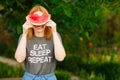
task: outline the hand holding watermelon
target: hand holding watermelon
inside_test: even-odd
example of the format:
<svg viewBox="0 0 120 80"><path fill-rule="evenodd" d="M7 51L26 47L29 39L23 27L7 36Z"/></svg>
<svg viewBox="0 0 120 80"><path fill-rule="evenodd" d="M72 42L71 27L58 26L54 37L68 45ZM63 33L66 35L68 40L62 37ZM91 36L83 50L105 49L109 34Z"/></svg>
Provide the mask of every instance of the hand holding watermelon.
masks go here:
<svg viewBox="0 0 120 80"><path fill-rule="evenodd" d="M49 14L45 14L44 12L44 14L40 11L38 11L32 14L27 15L26 18L27 22L28 22L33 25L38 26L44 25L45 23L45 26L50 26L52 28L52 32L56 32L56 23L52 20L51 19L51 15Z"/></svg>
<svg viewBox="0 0 120 80"><path fill-rule="evenodd" d="M33 25L28 22L27 20L23 25L23 34L27 34L28 30L28 29L33 27Z"/></svg>
<svg viewBox="0 0 120 80"><path fill-rule="evenodd" d="M49 26L52 28L52 32L56 32L57 31L56 27L56 23L52 20L50 20L44 25Z"/></svg>

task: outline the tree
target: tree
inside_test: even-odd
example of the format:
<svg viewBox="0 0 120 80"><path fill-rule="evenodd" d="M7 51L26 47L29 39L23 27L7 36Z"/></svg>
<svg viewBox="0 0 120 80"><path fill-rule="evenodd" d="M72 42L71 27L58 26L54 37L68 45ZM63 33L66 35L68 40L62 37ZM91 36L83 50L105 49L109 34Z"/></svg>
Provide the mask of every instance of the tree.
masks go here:
<svg viewBox="0 0 120 80"><path fill-rule="evenodd" d="M13 53L16 46L19 35L22 33L22 25L25 21L25 17L33 5L39 4L45 6L48 10L52 16L52 18L57 24L58 31L59 31L62 37L65 48L68 53L90 53L88 52L93 50L90 50L95 48L93 47L105 46L107 45L109 38L109 36L106 40L106 21L112 14L116 15L120 13L120 9L119 5L120 1L116 0L112 1L114 0L47 0L49 1L43 0L11 0L1 0L0 3L0 16L1 14L0 21L0 30L1 30L5 33L1 33L8 36L5 37L9 38L7 42L6 38L3 38L3 36L0 36L0 42L6 42L4 43L11 46L7 47L9 48L14 44L10 41L9 40L10 38L14 43L15 47L13 47L12 51ZM92 44L92 46L89 46L89 44ZM12 35L13 37L10 36Z"/></svg>

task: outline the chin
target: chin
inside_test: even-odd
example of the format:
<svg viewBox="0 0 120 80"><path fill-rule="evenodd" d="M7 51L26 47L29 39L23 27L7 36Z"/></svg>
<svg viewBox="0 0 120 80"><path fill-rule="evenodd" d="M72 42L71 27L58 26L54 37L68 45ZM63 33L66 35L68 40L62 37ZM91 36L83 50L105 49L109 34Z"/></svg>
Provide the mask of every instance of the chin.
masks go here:
<svg viewBox="0 0 120 80"><path fill-rule="evenodd" d="M36 30L37 33L39 33L43 32L43 30Z"/></svg>

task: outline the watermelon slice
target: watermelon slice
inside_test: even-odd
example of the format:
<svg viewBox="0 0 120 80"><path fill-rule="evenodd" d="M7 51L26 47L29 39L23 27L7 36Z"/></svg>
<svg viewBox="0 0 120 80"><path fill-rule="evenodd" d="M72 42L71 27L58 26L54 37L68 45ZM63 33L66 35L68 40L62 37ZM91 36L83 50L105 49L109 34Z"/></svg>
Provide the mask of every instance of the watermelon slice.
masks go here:
<svg viewBox="0 0 120 80"><path fill-rule="evenodd" d="M42 25L48 22L49 21L51 16L49 15L51 14L41 14L43 15L35 14L29 14L26 18L27 21L34 25Z"/></svg>

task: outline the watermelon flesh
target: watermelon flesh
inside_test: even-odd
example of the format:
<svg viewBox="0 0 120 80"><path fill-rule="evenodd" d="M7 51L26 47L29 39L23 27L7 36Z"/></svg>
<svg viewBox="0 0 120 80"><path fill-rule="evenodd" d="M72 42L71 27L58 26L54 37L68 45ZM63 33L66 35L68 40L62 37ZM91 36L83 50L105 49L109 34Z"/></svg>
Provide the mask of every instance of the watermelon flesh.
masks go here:
<svg viewBox="0 0 120 80"><path fill-rule="evenodd" d="M41 14L43 15L35 14L30 14L26 17L27 21L29 21L31 24L36 25L42 25L46 23L50 20L50 14Z"/></svg>

